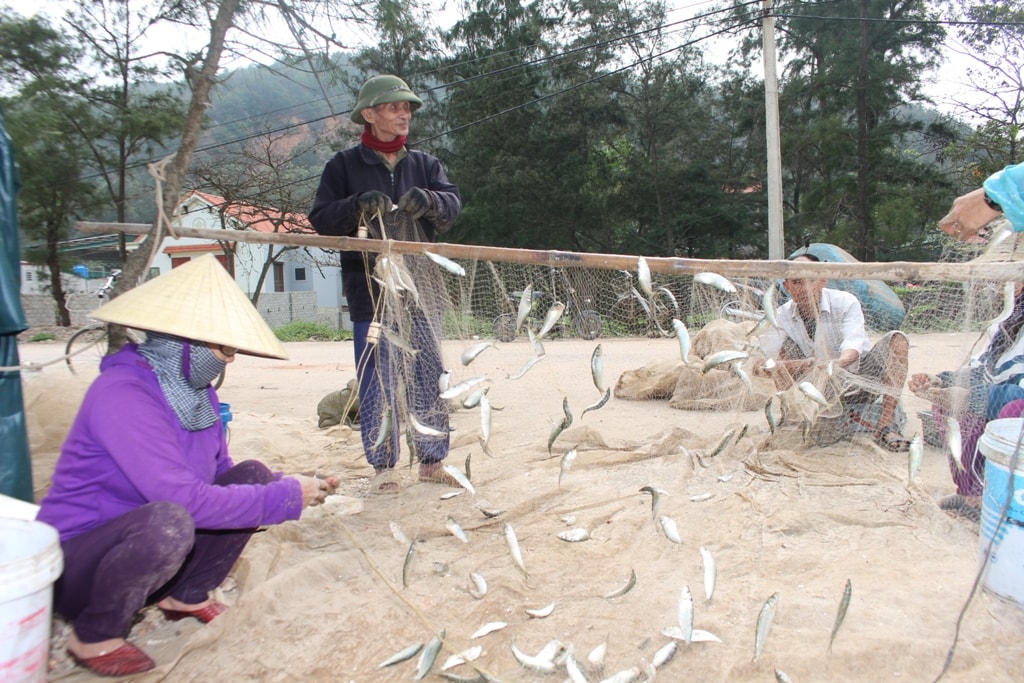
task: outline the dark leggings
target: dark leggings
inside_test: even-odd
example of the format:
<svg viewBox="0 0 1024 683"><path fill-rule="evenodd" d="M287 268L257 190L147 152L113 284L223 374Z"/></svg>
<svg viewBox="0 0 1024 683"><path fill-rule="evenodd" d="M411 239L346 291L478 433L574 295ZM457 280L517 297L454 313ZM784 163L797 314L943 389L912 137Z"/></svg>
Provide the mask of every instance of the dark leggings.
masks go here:
<svg viewBox="0 0 1024 683"><path fill-rule="evenodd" d="M208 531L196 530L191 516L183 507L171 502L152 502L135 509L97 528L63 542L64 570L54 587L54 611L72 621L76 635L83 644L128 636L135 612L168 596L187 604L201 603L225 579L246 545L255 529ZM274 480L274 474L262 463L252 460L237 464L216 478L215 485L248 484L265 484Z"/></svg>

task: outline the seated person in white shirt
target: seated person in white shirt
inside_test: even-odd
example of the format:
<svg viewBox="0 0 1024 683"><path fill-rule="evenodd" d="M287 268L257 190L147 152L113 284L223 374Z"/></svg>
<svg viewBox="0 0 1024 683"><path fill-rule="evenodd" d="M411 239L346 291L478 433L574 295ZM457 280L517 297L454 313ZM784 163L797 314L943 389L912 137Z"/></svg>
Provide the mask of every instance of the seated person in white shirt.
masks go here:
<svg viewBox="0 0 1024 683"><path fill-rule="evenodd" d="M899 394L907 376L908 340L902 332L890 331L872 347L867 336L861 304L853 294L825 287L826 279L786 279L782 285L791 298L776 313L778 327L773 328L762 337L762 345L767 357L775 359L777 367L770 373L780 389L787 389L812 371L829 363L892 391L876 392L854 385L845 388L841 399L847 418L873 429L875 443L891 452L908 451L909 444L895 423ZM881 395L881 404L876 425L864 425L862 411L853 406L873 403ZM810 254L800 254L791 260L817 262L818 258Z"/></svg>

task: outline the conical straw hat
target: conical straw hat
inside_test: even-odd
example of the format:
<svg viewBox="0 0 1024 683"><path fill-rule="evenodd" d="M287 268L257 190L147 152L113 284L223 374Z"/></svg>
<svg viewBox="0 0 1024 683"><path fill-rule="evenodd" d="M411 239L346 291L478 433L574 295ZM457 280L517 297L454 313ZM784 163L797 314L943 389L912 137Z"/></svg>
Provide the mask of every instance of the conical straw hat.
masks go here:
<svg viewBox="0 0 1024 683"><path fill-rule="evenodd" d="M213 255L207 254L143 284L110 301L91 314L95 319L137 329L159 332L193 340L233 347L246 354L283 359L288 358L285 349L244 293Z"/></svg>

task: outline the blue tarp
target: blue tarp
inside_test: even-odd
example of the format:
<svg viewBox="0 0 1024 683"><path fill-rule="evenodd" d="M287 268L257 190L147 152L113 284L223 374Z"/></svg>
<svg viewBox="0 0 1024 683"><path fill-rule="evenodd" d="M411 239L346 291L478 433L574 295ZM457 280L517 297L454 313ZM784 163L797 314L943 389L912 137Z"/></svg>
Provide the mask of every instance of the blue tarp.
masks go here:
<svg viewBox="0 0 1024 683"><path fill-rule="evenodd" d="M17 334L28 327L20 301L20 249L16 209L16 194L19 184L11 141L4 126L3 113L0 109L0 367L13 367L19 365ZM34 502L30 461L20 371L0 371L0 493L29 502Z"/></svg>

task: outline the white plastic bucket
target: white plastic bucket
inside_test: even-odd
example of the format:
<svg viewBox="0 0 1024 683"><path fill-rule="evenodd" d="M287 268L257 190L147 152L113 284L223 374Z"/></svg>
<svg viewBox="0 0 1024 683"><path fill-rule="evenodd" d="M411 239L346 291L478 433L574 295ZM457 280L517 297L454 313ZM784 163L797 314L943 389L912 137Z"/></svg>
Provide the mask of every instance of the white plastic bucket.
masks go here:
<svg viewBox="0 0 1024 683"><path fill-rule="evenodd" d="M986 458L984 486L980 527L979 556L981 562L988 562L982 577L982 586L990 592L1024 606L1024 441L1022 437L1024 418L1008 418L989 421L979 441L979 449ZM1021 453L1013 473L1012 485L1013 491L1005 519L1000 519L1006 500L1010 477L1009 463L1019 441L1022 441ZM992 547L987 557L985 553L991 543Z"/></svg>
<svg viewBox="0 0 1024 683"><path fill-rule="evenodd" d="M48 524L31 520L0 518L0 683L43 683L47 680L52 606L52 586L63 570L63 557L57 531Z"/></svg>

